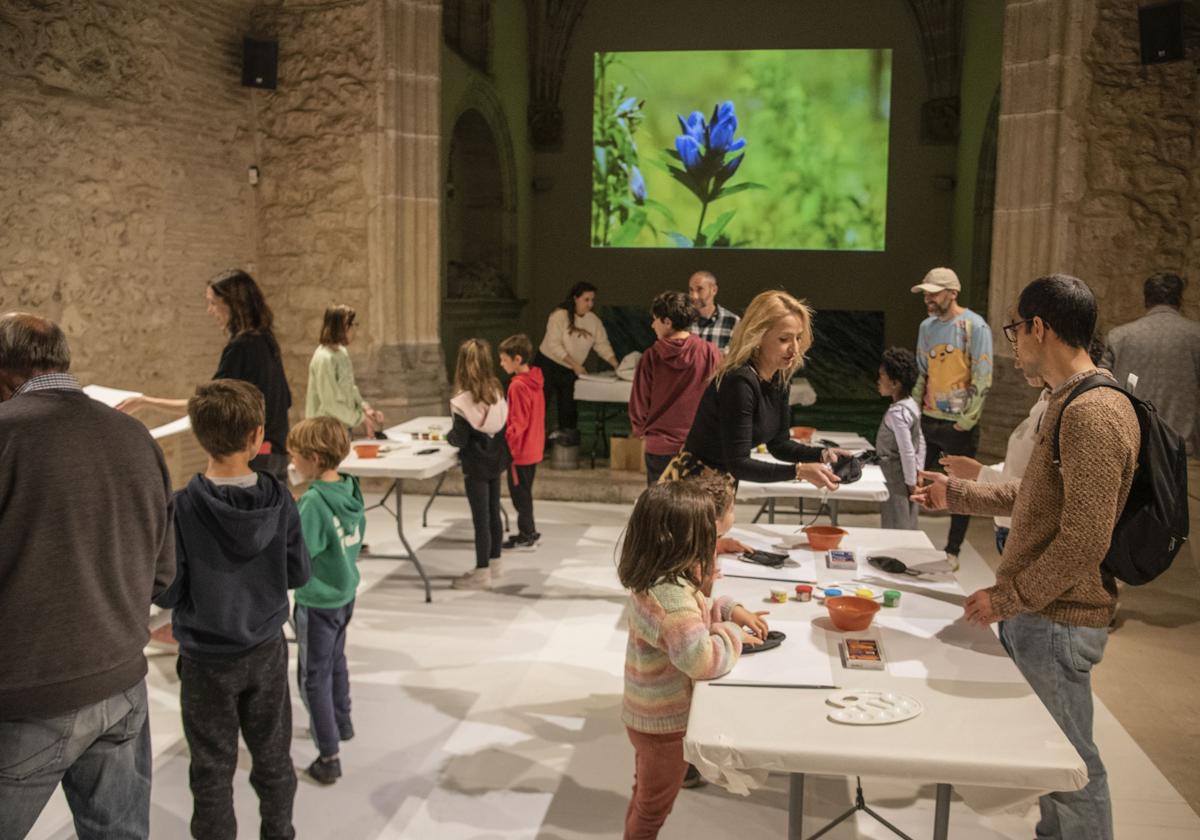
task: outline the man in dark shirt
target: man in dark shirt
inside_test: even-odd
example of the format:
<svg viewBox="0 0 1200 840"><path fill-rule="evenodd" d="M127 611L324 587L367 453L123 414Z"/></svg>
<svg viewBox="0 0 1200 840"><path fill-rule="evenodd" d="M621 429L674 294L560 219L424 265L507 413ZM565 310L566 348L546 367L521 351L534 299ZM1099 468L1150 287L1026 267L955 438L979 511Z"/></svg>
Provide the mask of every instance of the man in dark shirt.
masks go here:
<svg viewBox="0 0 1200 840"><path fill-rule="evenodd" d="M0 640L0 838L24 838L61 781L81 840L148 838L151 762L143 648L148 640L147 621L151 598L174 578L174 543L169 475L161 452L142 423L87 397L69 371L70 353L63 331L51 321L25 312L0 315L0 535L0 613L5 619Z"/></svg>

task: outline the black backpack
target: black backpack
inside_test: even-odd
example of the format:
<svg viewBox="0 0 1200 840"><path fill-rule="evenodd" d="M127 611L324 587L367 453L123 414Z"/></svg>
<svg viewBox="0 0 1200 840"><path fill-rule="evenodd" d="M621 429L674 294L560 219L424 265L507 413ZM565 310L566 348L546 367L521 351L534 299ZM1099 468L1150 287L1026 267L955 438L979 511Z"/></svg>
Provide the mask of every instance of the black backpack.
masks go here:
<svg viewBox="0 0 1200 840"><path fill-rule="evenodd" d="M1131 585L1143 585L1165 572L1187 539L1189 531L1186 448L1182 437L1165 423L1151 404L1132 395L1106 376L1092 374L1075 387L1064 405L1063 410L1079 395L1098 387L1107 387L1122 392L1133 405L1140 426L1141 440L1136 469L1127 501L1114 527L1110 546L1101 567L1119 580ZM1055 465L1061 465L1059 436L1062 416L1061 412L1054 432L1053 453Z"/></svg>

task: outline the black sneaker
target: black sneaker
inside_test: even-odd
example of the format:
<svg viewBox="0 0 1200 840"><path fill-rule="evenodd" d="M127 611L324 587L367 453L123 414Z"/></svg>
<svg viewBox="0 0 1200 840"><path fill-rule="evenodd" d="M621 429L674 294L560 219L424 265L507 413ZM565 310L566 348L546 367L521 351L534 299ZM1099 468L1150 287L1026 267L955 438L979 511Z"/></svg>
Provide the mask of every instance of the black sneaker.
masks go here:
<svg viewBox="0 0 1200 840"><path fill-rule="evenodd" d="M515 535L505 540L502 544L501 547L503 551L511 551L520 547L522 539L519 535Z"/></svg>
<svg viewBox="0 0 1200 840"><path fill-rule="evenodd" d="M540 534L536 532L527 536L519 535L511 537L502 544L502 549L510 551L533 551L537 546L540 539Z"/></svg>
<svg viewBox="0 0 1200 840"><path fill-rule="evenodd" d="M683 788L695 788L706 784L705 780L701 775L696 767L689 763L682 785Z"/></svg>
<svg viewBox="0 0 1200 840"><path fill-rule="evenodd" d="M342 775L339 759L327 759L316 758L308 768L307 772L312 779L322 785L333 785Z"/></svg>
<svg viewBox="0 0 1200 840"><path fill-rule="evenodd" d="M343 724L338 724L339 737L340 741L348 741L354 739L355 732L351 722L348 721Z"/></svg>

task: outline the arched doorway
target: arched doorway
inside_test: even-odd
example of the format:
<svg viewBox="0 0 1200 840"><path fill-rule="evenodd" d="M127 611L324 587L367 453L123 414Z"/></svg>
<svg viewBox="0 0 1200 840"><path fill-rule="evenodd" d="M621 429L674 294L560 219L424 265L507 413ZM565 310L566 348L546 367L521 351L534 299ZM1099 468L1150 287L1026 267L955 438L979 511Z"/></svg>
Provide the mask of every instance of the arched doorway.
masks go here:
<svg viewBox="0 0 1200 840"><path fill-rule="evenodd" d="M462 109L451 132L446 172L443 228L445 272L441 333L448 369L452 376L458 345L467 337L480 337L496 343L517 329L521 304L513 293L516 268L516 209L514 168L511 145L499 111L469 105Z"/></svg>

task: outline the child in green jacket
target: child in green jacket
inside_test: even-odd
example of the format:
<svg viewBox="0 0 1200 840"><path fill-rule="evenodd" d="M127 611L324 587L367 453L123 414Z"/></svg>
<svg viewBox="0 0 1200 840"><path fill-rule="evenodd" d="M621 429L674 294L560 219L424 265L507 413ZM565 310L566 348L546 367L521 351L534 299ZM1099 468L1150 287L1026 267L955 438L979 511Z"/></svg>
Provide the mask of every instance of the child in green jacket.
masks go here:
<svg viewBox="0 0 1200 840"><path fill-rule="evenodd" d="M363 541L366 521L363 498L357 478L337 473L337 467L350 451L350 439L344 426L331 416L301 420L288 435L288 448L292 462L302 477L312 482L298 503L304 540L312 559L312 574L307 584L295 592L295 619L298 647L298 677L301 696L310 714L311 732L321 755L308 768L309 775L320 784L333 784L341 774L339 743L354 737L350 714L349 678L345 654L346 631L352 615L359 574L356 563Z"/></svg>

